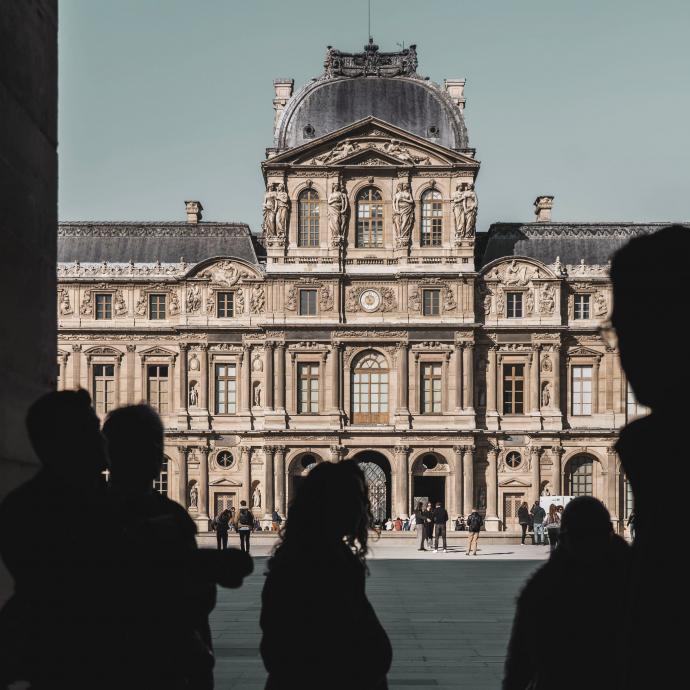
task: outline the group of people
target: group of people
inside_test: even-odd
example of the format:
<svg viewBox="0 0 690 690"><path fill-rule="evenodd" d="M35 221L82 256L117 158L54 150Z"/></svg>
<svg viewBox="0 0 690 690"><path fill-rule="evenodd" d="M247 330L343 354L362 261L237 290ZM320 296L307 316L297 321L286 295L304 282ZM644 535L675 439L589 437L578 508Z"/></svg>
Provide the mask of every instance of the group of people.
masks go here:
<svg viewBox="0 0 690 690"><path fill-rule="evenodd" d="M436 502L435 506L429 503L418 502L412 518L417 535L419 551L433 550L438 553L440 541L442 545L442 552L447 553L447 524L450 518L447 511L440 502ZM483 523L483 518L476 508L473 509L464 524L469 533L466 552L467 555L476 555L479 536ZM456 520L456 529L461 519L459 516Z"/></svg>
<svg viewBox="0 0 690 690"><path fill-rule="evenodd" d="M551 552L556 548L564 506L552 504L549 507L548 512L540 505L539 501L535 501L530 510L527 502L523 502L518 509L518 520L521 530L521 544L525 546L527 534L530 528L533 532L535 545L542 545L548 541Z"/></svg>

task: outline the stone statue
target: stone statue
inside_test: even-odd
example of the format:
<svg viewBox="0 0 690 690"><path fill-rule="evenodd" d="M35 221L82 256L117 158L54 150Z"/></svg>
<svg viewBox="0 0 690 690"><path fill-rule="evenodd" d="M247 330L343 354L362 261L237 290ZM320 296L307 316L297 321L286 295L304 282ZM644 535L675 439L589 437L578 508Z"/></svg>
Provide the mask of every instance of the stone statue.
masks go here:
<svg viewBox="0 0 690 690"><path fill-rule="evenodd" d="M146 294L142 292L139 297L136 304L135 309L135 313L140 316L145 316L147 312L147 299Z"/></svg>
<svg viewBox="0 0 690 690"><path fill-rule="evenodd" d="M597 316L606 316L608 309L607 301L605 295L601 292L597 292L594 296L594 314Z"/></svg>
<svg viewBox="0 0 690 690"><path fill-rule="evenodd" d="M253 508L257 508L261 507L261 493L259 488L258 484L254 491L252 497L252 506Z"/></svg>
<svg viewBox="0 0 690 690"><path fill-rule="evenodd" d="M255 383L253 391L253 405L256 407L261 407L261 383Z"/></svg>
<svg viewBox="0 0 690 690"><path fill-rule="evenodd" d="M189 395L189 401L190 407L196 407L198 404L199 395L198 394L198 389L196 383L192 383L190 386Z"/></svg>
<svg viewBox="0 0 690 690"><path fill-rule="evenodd" d="M178 296L176 291L172 291L170 294L169 307L169 314L174 315L178 314L180 310L180 305Z"/></svg>
<svg viewBox="0 0 690 690"><path fill-rule="evenodd" d="M277 187L275 194L275 233L277 237L284 238L287 233L290 201L284 184L280 183Z"/></svg>
<svg viewBox="0 0 690 690"><path fill-rule="evenodd" d="M123 316L127 314L128 308L121 289L117 289L115 293L114 298L114 312L116 316Z"/></svg>
<svg viewBox="0 0 690 690"><path fill-rule="evenodd" d="M512 260L510 264L506 267L504 275L504 284L508 286L515 285L523 285L527 282L526 277L526 266L518 267L516 260Z"/></svg>
<svg viewBox="0 0 690 690"><path fill-rule="evenodd" d="M474 236L478 203L473 184L465 183L457 185L456 190L452 200L452 207L455 223L455 240L469 238Z"/></svg>
<svg viewBox="0 0 690 690"><path fill-rule="evenodd" d="M550 358L547 354L542 362L542 367L541 365L542 372L551 372L553 368L553 366Z"/></svg>
<svg viewBox="0 0 690 690"><path fill-rule="evenodd" d="M340 184L334 183L332 186L332 191L328 198L328 223L331 245L335 247L341 246L345 238L346 224L346 218L349 206L348 199Z"/></svg>
<svg viewBox="0 0 690 690"><path fill-rule="evenodd" d="M193 353L190 358L189 363L189 369L192 371L199 371L200 367L200 363L195 353Z"/></svg>
<svg viewBox="0 0 690 690"><path fill-rule="evenodd" d="M93 314L93 307L91 291L87 290L84 296L80 309L80 314L85 316Z"/></svg>
<svg viewBox="0 0 690 690"><path fill-rule="evenodd" d="M395 229L396 247L408 247L410 243L411 231L414 220L414 200L410 192L409 184L404 183L399 183L396 188L396 192L393 198L393 221Z"/></svg>
<svg viewBox="0 0 690 690"><path fill-rule="evenodd" d="M540 310L541 314L553 314L555 310L556 300L556 296L555 287L552 285L548 285L544 287L541 295Z"/></svg>
<svg viewBox="0 0 690 690"><path fill-rule="evenodd" d="M262 229L265 237L270 238L275 237L276 219L276 201L275 184L268 184L264 197L263 206L263 216Z"/></svg>
<svg viewBox="0 0 690 690"><path fill-rule="evenodd" d="M534 294L531 289L527 291L525 302L526 302L526 314L532 314L534 310Z"/></svg>
<svg viewBox="0 0 690 690"><path fill-rule="evenodd" d="M198 504L199 492L196 483L193 483L190 489L190 508L194 509L198 509Z"/></svg>
<svg viewBox="0 0 690 690"><path fill-rule="evenodd" d="M59 288L59 313L62 315L68 315L73 313L69 297L69 292L63 288Z"/></svg>
<svg viewBox="0 0 690 690"><path fill-rule="evenodd" d="M187 292L186 303L186 309L188 313L194 312L198 311L201 305L201 293L200 289L197 285L193 285L188 288Z"/></svg>
<svg viewBox="0 0 690 690"><path fill-rule="evenodd" d="M258 286L253 291L250 303L250 309L253 314L258 314L263 313L265 304L265 290L263 286Z"/></svg>
<svg viewBox="0 0 690 690"><path fill-rule="evenodd" d="M548 407L550 404L551 396L550 383L545 381L542 388L542 392L541 401L542 407Z"/></svg>

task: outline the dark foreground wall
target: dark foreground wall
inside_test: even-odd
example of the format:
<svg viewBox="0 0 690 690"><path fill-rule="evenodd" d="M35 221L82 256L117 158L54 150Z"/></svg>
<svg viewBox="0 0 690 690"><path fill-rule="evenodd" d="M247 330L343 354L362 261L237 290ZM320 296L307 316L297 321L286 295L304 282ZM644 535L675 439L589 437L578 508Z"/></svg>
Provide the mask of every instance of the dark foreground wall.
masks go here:
<svg viewBox="0 0 690 690"><path fill-rule="evenodd" d="M35 471L36 463L24 431L23 419L29 403L56 383L56 246L57 210L57 0L0 0L0 498ZM0 573L0 602L6 597L10 584L4 569Z"/></svg>

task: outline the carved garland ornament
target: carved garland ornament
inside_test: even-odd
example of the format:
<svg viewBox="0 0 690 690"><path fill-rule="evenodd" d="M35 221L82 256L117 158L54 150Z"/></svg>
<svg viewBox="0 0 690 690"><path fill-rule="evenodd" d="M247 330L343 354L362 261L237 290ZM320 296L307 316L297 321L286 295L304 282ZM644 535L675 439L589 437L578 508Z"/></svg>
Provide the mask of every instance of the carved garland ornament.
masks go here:
<svg viewBox="0 0 690 690"><path fill-rule="evenodd" d="M376 288L360 286L349 286L346 291L345 310L351 312L358 312L362 311L371 313L379 311L384 312L389 312L394 310L398 304L393 289L388 287L378 287Z"/></svg>

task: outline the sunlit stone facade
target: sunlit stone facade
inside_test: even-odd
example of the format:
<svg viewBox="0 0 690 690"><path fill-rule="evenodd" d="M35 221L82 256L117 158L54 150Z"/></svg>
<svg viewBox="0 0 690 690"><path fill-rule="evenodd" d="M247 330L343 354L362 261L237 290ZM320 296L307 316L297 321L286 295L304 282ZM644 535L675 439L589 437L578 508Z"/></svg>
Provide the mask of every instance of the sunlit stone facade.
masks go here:
<svg viewBox="0 0 690 690"><path fill-rule="evenodd" d="M372 43L359 55L329 49L323 74L294 93L292 80L275 80L275 136L261 167L266 182L261 235L252 235L246 224L203 222L200 202L186 201L186 223L62 223L59 229L59 388L87 387L101 415L121 404L147 401L158 409L165 423L167 465L158 487L186 506L202 530L221 508L245 498L266 521L274 507L283 515L297 486L315 462L353 458L363 463L378 518L408 515L417 496L444 501L453 517L481 508L489 530L515 529L517 505L543 494L593 494L604 501L620 525L631 505L614 447L619 427L641 412L631 398L613 337L604 328L612 305L607 263L613 252L633 235L653 231L655 225L555 223L550 218L553 197L538 197L534 222L495 225L477 235L475 182L480 166L464 125L464 80L446 80L442 87L418 76L415 47L396 53L380 53Z"/></svg>

